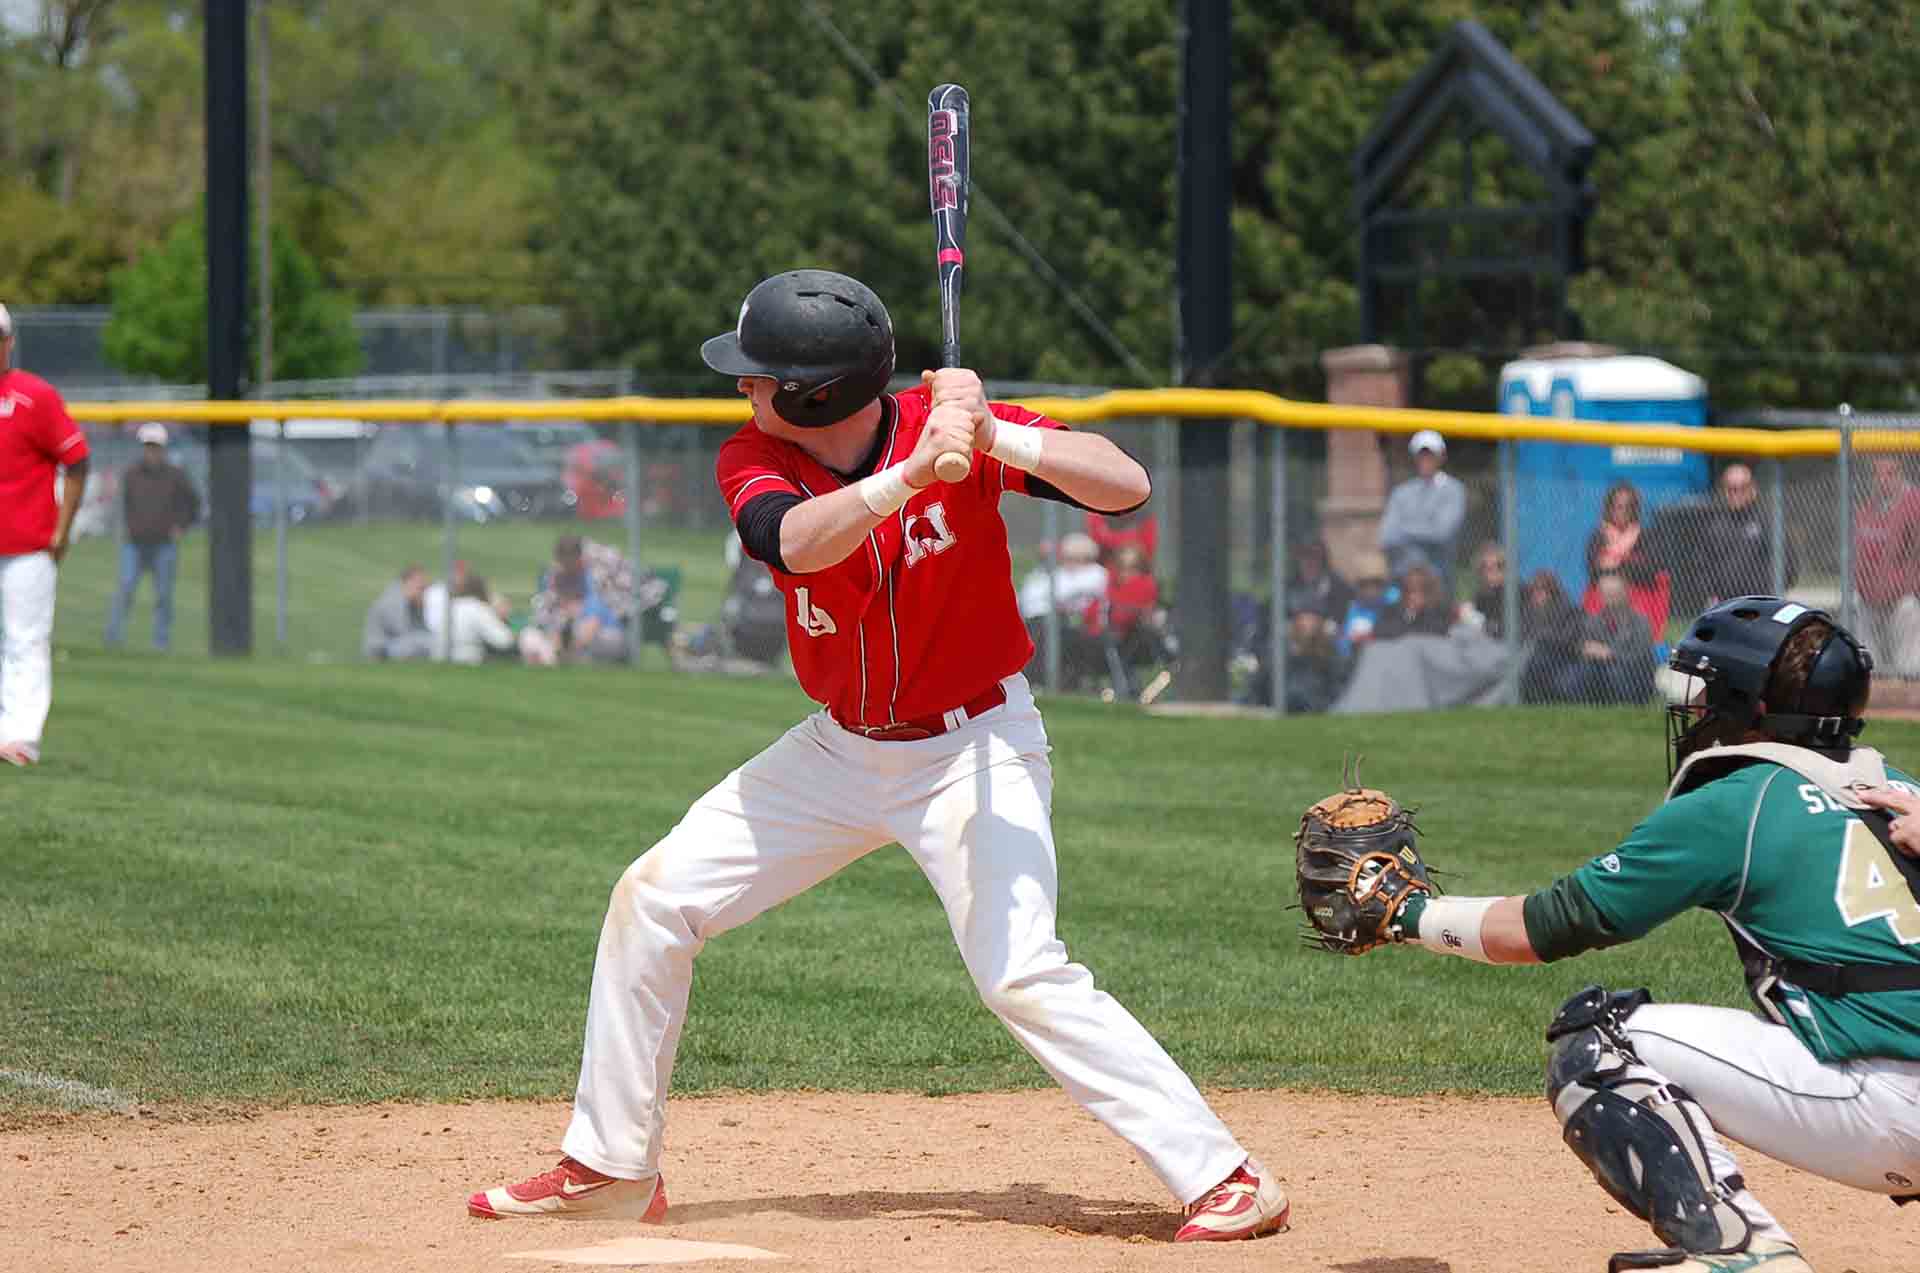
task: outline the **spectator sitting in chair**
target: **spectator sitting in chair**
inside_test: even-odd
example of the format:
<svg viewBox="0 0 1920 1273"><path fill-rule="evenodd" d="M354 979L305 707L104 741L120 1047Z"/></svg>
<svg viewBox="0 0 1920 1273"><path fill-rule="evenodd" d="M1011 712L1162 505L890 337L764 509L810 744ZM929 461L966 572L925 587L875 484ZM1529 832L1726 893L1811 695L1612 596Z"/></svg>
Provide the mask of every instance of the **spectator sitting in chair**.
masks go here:
<svg viewBox="0 0 1920 1273"><path fill-rule="evenodd" d="M1626 585L1633 608L1640 613L1656 636L1665 628L1670 602L1661 566L1652 555L1651 538L1642 523L1640 495L1632 483L1621 480L1608 489L1603 501L1602 519L1590 536L1587 548L1588 588L1583 600L1583 610L1596 615L1605 605L1597 586L1599 578L1606 573L1618 574Z"/></svg>
<svg viewBox="0 0 1920 1273"><path fill-rule="evenodd" d="M1461 619L1492 640L1503 640L1505 636L1505 591L1507 562L1504 548L1496 542L1488 542L1481 547L1475 558L1475 573L1478 586L1470 603L1462 607Z"/></svg>
<svg viewBox="0 0 1920 1273"><path fill-rule="evenodd" d="M1056 551L1057 564L1037 566L1023 578L1018 591L1018 604L1036 651L1030 667L1043 674L1047 663L1048 613L1058 614L1057 625L1061 638L1061 673L1064 687L1071 687L1088 675L1099 675L1105 661L1096 643L1085 630L1083 618L1096 610L1107 594L1111 573L1099 561L1099 547L1089 535L1077 531L1063 536Z"/></svg>
<svg viewBox="0 0 1920 1273"><path fill-rule="evenodd" d="M1139 547L1127 544L1116 551L1106 593L1089 607L1084 625L1084 634L1101 642L1109 652L1107 662L1117 681L1127 682L1113 686L1115 693L1130 697L1133 691L1125 672L1136 665L1163 662L1167 660L1169 638L1165 612L1160 606L1157 580L1145 567L1145 555Z"/></svg>
<svg viewBox="0 0 1920 1273"><path fill-rule="evenodd" d="M1424 565L1416 565L1407 570L1401 581L1399 599L1381 614L1374 628L1373 637L1377 641L1417 635L1446 636L1453 622L1453 608L1444 596L1439 576Z"/></svg>
<svg viewBox="0 0 1920 1273"><path fill-rule="evenodd" d="M1647 701L1653 693L1656 667L1652 637L1644 617L1634 607L1626 581L1616 573L1603 573L1595 583L1602 603L1599 612L1586 618L1580 643L1578 675L1570 681L1568 699L1593 704L1623 704Z"/></svg>
<svg viewBox="0 0 1920 1273"><path fill-rule="evenodd" d="M1289 613L1288 642L1285 684L1286 710L1293 713L1326 711L1339 696L1349 670L1337 647L1338 624L1333 619L1310 610ZM1271 691L1264 691L1269 700Z"/></svg>
<svg viewBox="0 0 1920 1273"><path fill-rule="evenodd" d="M364 657L378 661L396 661L430 659L434 652L434 637L425 624L423 598L429 581L425 571L417 565L409 565L381 594L369 609L364 623L362 651Z"/></svg>
<svg viewBox="0 0 1920 1273"><path fill-rule="evenodd" d="M625 625L635 617L635 571L617 549L576 535L563 535L556 541L553 563L543 575L532 605L532 628L539 634L529 640L523 633L523 649L530 662L623 661L627 656Z"/></svg>
<svg viewBox="0 0 1920 1273"><path fill-rule="evenodd" d="M1555 572L1543 568L1530 577L1523 588L1520 616L1521 637L1531 645L1521 676L1520 695L1523 703L1569 702L1574 696L1582 664L1580 646L1585 634L1585 616L1569 599Z"/></svg>
<svg viewBox="0 0 1920 1273"><path fill-rule="evenodd" d="M1352 594L1345 613L1341 618L1335 646L1342 658L1350 658L1375 637L1378 623L1397 596L1389 581L1385 555L1374 550L1362 555L1353 573Z"/></svg>
<svg viewBox="0 0 1920 1273"><path fill-rule="evenodd" d="M1315 538L1298 545L1292 553L1292 573L1285 590L1285 612L1290 618L1304 612L1311 612L1337 621L1345 615L1352 596L1352 587L1330 567L1328 550L1323 540Z"/></svg>

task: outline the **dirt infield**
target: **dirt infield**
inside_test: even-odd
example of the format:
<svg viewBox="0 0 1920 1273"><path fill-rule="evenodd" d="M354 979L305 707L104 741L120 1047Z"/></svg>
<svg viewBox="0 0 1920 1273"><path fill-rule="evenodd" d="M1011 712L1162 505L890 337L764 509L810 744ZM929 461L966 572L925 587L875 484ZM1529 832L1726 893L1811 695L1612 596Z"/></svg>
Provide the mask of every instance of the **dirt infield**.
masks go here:
<svg viewBox="0 0 1920 1273"><path fill-rule="evenodd" d="M239 1121L189 1123L96 1114L0 1134L0 1267L23 1270L253 1273L520 1270L667 1261L696 1270L759 1267L756 1250L796 1273L1075 1273L1114 1270L1324 1270L1330 1273L1600 1273L1610 1251L1649 1245L1648 1231L1606 1198L1564 1148L1544 1101L1355 1098L1254 1092L1222 1093L1216 1103L1240 1137L1282 1173L1295 1206L1292 1231L1253 1243L1174 1247L1175 1212L1154 1178L1113 1138L1056 1090L946 1098L811 1094L683 1099L673 1107L666 1171L672 1205L666 1225L468 1220L465 1194L551 1165L567 1111L562 1104L361 1107L270 1112ZM1747 1155L1748 1179L1791 1228L1821 1273L1909 1273L1920 1264L1920 1215Z"/></svg>

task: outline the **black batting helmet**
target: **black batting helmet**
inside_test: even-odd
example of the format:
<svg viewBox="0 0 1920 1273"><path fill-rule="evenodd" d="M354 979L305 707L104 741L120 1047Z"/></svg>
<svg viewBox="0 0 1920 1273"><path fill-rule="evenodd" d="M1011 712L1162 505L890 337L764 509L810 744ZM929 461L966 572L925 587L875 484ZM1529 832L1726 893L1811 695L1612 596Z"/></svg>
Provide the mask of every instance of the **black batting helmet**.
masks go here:
<svg viewBox="0 0 1920 1273"><path fill-rule="evenodd" d="M840 422L881 395L895 367L895 342L890 318L880 299L860 281L831 271L804 269L773 275L755 286L742 304L736 329L703 342L702 358L711 369L729 376L768 376L779 384L772 403L784 420L801 427L823 427Z"/></svg>
<svg viewBox="0 0 1920 1273"><path fill-rule="evenodd" d="M1870 653L1827 612L1771 596L1745 596L1722 602L1701 614L1674 648L1669 665L1675 671L1703 681L1702 701L1669 706L1669 774L1692 752L1709 744L1736 741L1748 731L1757 729L1782 742L1827 751L1846 753L1863 727L1873 664ZM1765 697L1783 649L1794 635L1817 621L1832 628L1812 658L1793 702L1773 702Z"/></svg>

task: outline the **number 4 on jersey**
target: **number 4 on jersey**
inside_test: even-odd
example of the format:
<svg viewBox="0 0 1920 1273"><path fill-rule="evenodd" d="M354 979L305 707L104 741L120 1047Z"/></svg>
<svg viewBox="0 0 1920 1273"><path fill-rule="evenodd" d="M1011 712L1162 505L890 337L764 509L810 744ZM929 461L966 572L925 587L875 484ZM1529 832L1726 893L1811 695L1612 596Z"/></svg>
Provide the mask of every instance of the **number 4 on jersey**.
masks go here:
<svg viewBox="0 0 1920 1273"><path fill-rule="evenodd" d="M1848 821L1836 889L1836 905L1849 928L1884 917L1895 936L1904 945L1920 944L1920 906L1886 847L1867 825L1857 820Z"/></svg>

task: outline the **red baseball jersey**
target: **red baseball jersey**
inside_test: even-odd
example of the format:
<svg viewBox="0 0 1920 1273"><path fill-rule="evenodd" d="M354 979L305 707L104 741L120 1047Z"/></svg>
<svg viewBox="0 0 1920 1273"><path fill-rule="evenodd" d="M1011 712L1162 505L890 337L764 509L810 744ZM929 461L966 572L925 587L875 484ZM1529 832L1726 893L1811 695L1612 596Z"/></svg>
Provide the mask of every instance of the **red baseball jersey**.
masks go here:
<svg viewBox="0 0 1920 1273"><path fill-rule="evenodd" d="M85 436L71 419L59 394L43 379L21 370L0 371L0 557L40 552L50 547L57 524L58 510L54 480L57 468L89 458Z"/></svg>
<svg viewBox="0 0 1920 1273"><path fill-rule="evenodd" d="M1026 492L1026 473L976 451L970 475L960 483L933 483L870 532L858 550L830 568L802 575L768 569L786 600L788 644L798 679L805 692L844 724L877 726L936 715L960 706L1026 665L1034 648L1017 608L1005 525L997 507L1003 491ZM806 499L850 484L793 443L771 436L750 423L722 444L715 473L733 519L758 495L784 491ZM896 395L881 424L885 434L877 466L882 469L911 455L931 408L930 390L923 385ZM1057 429L1065 426L1011 403L989 403L995 417L1023 425Z"/></svg>

